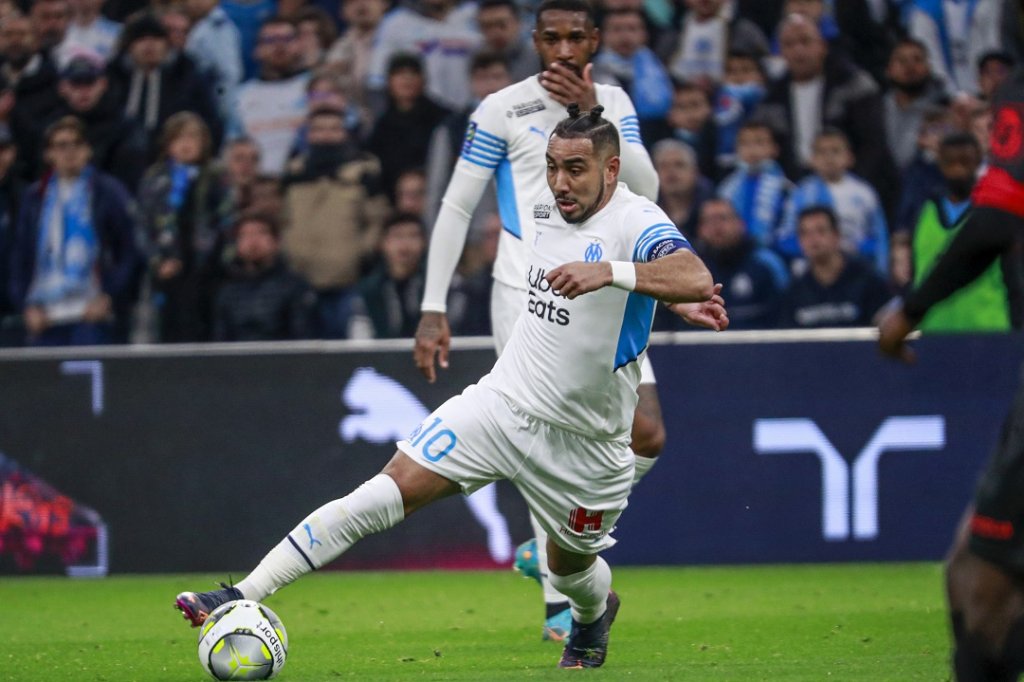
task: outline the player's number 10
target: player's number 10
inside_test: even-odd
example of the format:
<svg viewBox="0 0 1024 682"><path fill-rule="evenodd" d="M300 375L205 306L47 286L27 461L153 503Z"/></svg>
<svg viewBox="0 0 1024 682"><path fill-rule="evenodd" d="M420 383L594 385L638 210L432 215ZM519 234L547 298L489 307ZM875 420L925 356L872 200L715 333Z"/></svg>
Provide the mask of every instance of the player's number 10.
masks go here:
<svg viewBox="0 0 1024 682"><path fill-rule="evenodd" d="M421 452L424 458L435 463L450 453L457 443L457 437L451 430L446 428L436 432L428 440L427 437L441 424L441 419L435 417L432 423L425 428L421 425L411 440L411 445L416 448L423 441ZM439 445L435 452L431 453L432 446L443 439L447 439L443 447Z"/></svg>

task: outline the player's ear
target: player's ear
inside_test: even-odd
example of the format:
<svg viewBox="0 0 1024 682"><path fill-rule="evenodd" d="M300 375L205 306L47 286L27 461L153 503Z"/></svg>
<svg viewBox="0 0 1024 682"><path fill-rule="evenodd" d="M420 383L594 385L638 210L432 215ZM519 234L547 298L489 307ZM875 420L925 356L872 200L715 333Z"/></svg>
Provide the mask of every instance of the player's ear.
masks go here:
<svg viewBox="0 0 1024 682"><path fill-rule="evenodd" d="M620 169L620 156L611 156L606 163L605 168L605 177L606 183L611 184L617 182Z"/></svg>

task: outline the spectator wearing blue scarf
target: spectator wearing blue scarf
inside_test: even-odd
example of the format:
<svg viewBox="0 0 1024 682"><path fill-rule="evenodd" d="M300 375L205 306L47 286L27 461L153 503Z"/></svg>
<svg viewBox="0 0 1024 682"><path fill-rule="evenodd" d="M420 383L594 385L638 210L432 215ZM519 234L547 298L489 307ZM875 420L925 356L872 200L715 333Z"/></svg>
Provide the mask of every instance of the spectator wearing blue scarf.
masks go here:
<svg viewBox="0 0 1024 682"><path fill-rule="evenodd" d="M45 158L53 169L27 190L20 213L11 262L11 299L23 313L29 345L92 345L115 341L135 291L138 257L135 242L135 228L130 209L131 199L121 183L90 166L91 152L82 123L71 116L55 122L46 132Z"/></svg>
<svg viewBox="0 0 1024 682"><path fill-rule="evenodd" d="M213 298L217 282L222 273L220 254L234 218L234 203L227 179L211 160L211 133L201 118L190 112L179 112L169 118L163 129L161 159L149 169L140 186L140 217L144 227L150 270L150 301L159 320L158 339L179 342L208 340L211 334Z"/></svg>

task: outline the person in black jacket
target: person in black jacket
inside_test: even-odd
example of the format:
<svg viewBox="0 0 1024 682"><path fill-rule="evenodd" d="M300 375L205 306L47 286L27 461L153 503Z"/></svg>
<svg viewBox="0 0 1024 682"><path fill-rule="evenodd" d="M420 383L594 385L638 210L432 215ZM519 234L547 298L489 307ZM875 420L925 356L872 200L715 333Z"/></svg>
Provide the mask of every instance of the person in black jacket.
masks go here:
<svg viewBox="0 0 1024 682"><path fill-rule="evenodd" d="M229 269L229 277L217 294L214 315L214 339L218 341L259 341L311 338L312 333L315 296L306 282L289 270L280 254L280 228L275 218L268 214L245 214L235 225L235 242L236 256Z"/></svg>

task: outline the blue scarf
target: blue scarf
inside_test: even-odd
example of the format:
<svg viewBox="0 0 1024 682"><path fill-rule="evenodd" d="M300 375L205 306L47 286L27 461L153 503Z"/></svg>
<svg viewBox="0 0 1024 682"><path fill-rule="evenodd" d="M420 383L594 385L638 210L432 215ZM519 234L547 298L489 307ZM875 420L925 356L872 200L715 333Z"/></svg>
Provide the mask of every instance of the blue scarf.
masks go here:
<svg viewBox="0 0 1024 682"><path fill-rule="evenodd" d="M168 199L169 207L173 210L177 211L183 204L187 195L188 190L194 179L198 174L198 167L195 165L184 164L173 161L170 164L170 176L171 184Z"/></svg>
<svg viewBox="0 0 1024 682"><path fill-rule="evenodd" d="M665 68L650 48L642 47L630 58L623 57L609 50L602 51L594 61L608 65L613 74L624 73L632 78L629 94L640 120L662 119L672 106L673 87Z"/></svg>
<svg viewBox="0 0 1024 682"><path fill-rule="evenodd" d="M80 176L74 180L64 205L58 205L59 195L57 174L51 176L45 189L39 223L35 273L27 299L28 303L43 305L77 297L92 297L94 268L99 254L99 245L91 214L91 183L94 171L87 166ZM60 220L54 220L55 213L61 211ZM60 235L52 234L53 229L62 230ZM52 248L59 241L59 249Z"/></svg>

